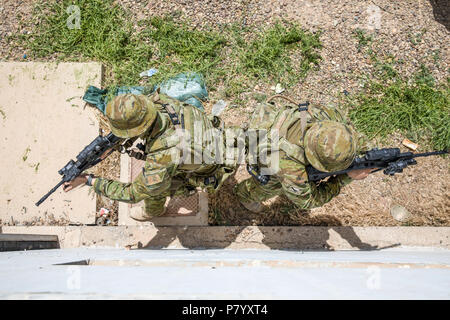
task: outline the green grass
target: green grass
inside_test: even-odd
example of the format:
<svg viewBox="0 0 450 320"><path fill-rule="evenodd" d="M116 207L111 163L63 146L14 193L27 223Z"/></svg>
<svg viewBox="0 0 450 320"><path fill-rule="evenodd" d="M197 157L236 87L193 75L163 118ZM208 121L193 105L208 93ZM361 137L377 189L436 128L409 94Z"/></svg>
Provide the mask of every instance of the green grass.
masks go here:
<svg viewBox="0 0 450 320"><path fill-rule="evenodd" d="M24 40L35 58L46 58L54 55L58 60L66 61L89 60L102 61L107 68L106 80L114 77L119 83L131 84L139 73L146 68L153 54L152 48L143 41L140 36L133 33L133 28L130 17L121 7L108 0L104 1L96 0L80 0L73 3L81 8L80 29L68 29L67 24L68 14L65 10L73 1L64 1L47 3L43 2L36 5L34 12L34 16L39 22L33 33Z"/></svg>
<svg viewBox="0 0 450 320"><path fill-rule="evenodd" d="M157 83L167 79L181 72L198 72L204 74L207 80L214 78L220 63L222 59L221 52L227 43L225 37L217 32L211 30L205 31L192 30L187 23L183 21L175 22L173 18L169 17L153 17L149 19L140 21L139 24L144 27L141 36L155 47L155 56L154 67L158 68L159 72L151 79L152 83Z"/></svg>
<svg viewBox="0 0 450 320"><path fill-rule="evenodd" d="M349 103L349 115L357 129L367 134L369 138L385 138L389 135L399 131L412 140L420 143L424 146L436 149L450 149L450 87L448 82L439 86L435 86L434 80L423 65L414 77L415 81L410 83L405 79L398 77L392 81L376 80L369 81L365 88L364 92L351 99Z"/></svg>
<svg viewBox="0 0 450 320"><path fill-rule="evenodd" d="M279 81L285 86L293 85L307 74L310 69L319 64L320 58L318 52L321 47L318 33L314 34L304 30L299 25L279 22L263 30L249 28L236 24L222 26L222 30L214 30L206 28L199 30L192 28L188 20L184 19L178 13L163 17L153 16L133 24L133 16L122 7L111 0L65 0L48 2L40 1L35 8L33 21L36 25L31 35L18 35L24 47L31 51L31 58L36 59L54 57L61 61L100 61L106 66L105 81L106 86L133 85L140 83L139 73L150 68L156 68L160 71L148 80L149 85L162 81L180 72L192 71L202 73L205 77L208 87L213 89L222 84L226 89L225 95L238 99L239 94L251 88L256 82L271 85ZM67 7L73 4L79 6L81 13L81 29L69 29L66 24L69 15L66 11Z"/></svg>
<svg viewBox="0 0 450 320"><path fill-rule="evenodd" d="M236 96L245 91L250 91L258 83L273 85L280 82L284 87L291 87L307 75L310 70L319 65L321 58L319 51L322 46L320 42L320 33L312 33L304 30L298 24L280 21L260 31L255 28L243 28L236 24L228 26L224 29L229 45L228 63L221 73L226 88L225 93L226 97Z"/></svg>
<svg viewBox="0 0 450 320"><path fill-rule="evenodd" d="M414 34L414 35L410 33L408 36L410 41L413 45L416 45L422 42L423 36L427 31L424 27L420 32Z"/></svg>
<svg viewBox="0 0 450 320"><path fill-rule="evenodd" d="M428 68L423 64L421 64L419 69L416 73L414 78L416 83L425 85L429 87L434 87L435 85L435 80Z"/></svg>
<svg viewBox="0 0 450 320"><path fill-rule="evenodd" d="M373 41L373 37L370 35L366 35L365 31L362 30L358 28L353 32L355 37L358 41L358 44L357 49L358 47L358 52L360 52L362 48L367 46L368 45Z"/></svg>
<svg viewBox="0 0 450 320"><path fill-rule="evenodd" d="M219 51L225 44L225 40L218 34L205 32L191 31L184 25L176 25L170 17L164 19L157 17L139 22L142 32L137 32L132 23L132 17L124 8L109 0L79 0L74 2L81 10L81 29L69 29L66 24L69 15L65 10L73 2L66 0L61 2L41 3L35 7L34 14L39 23L36 31L29 37L23 37L35 58L42 58L54 56L63 61L84 60L90 60L101 61L107 68L106 79L107 85L136 85L139 80L139 73L152 67L158 67L162 71L154 79L161 80L162 76L168 77L180 72L189 71L208 72L211 67L217 64Z"/></svg>
<svg viewBox="0 0 450 320"><path fill-rule="evenodd" d="M450 149L450 86L448 82L438 85L427 67L423 63L409 79L401 75L397 70L402 61L389 54L379 58L371 44L374 38L365 35L363 31L356 29L355 34L359 40L358 51L363 47L368 46L367 52L370 57L374 67L374 72L366 77L366 81L362 92L355 96L348 98L347 106L350 118L358 130L364 132L370 139L385 140L392 134L399 132L406 137L421 144L423 148Z"/></svg>
<svg viewBox="0 0 450 320"><path fill-rule="evenodd" d="M397 60L391 55L387 55L381 58L378 57L375 53L371 53L371 60L375 68L374 77L382 80L389 81L397 80L400 75L396 69L396 66L401 62Z"/></svg>
<svg viewBox="0 0 450 320"><path fill-rule="evenodd" d="M297 25L293 24L287 26L277 23L275 25L259 33L255 39L248 44L243 44L240 51L239 58L242 65L242 69L246 72L257 77L274 76L280 79L286 74L299 73L302 77L310 70L313 65L317 65L321 59L316 49L322 48L319 39L320 34L313 34L306 32ZM293 64L289 54L291 49L300 48L302 53L303 59L297 69Z"/></svg>
<svg viewBox="0 0 450 320"><path fill-rule="evenodd" d="M436 49L432 51L432 57L433 61L437 66L438 64L438 63L441 59L440 53L441 55L440 49Z"/></svg>

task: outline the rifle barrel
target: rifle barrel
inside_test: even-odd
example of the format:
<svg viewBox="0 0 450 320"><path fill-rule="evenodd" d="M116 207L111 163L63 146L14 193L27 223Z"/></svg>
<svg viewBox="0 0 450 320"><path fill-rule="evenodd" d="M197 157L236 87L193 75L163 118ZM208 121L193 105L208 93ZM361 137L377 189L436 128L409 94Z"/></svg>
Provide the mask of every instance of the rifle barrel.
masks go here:
<svg viewBox="0 0 450 320"><path fill-rule="evenodd" d="M38 206L43 202L54 192L66 181L62 180L54 187L45 195L34 205Z"/></svg>
<svg viewBox="0 0 450 320"><path fill-rule="evenodd" d="M450 152L447 150L439 150L441 151L436 151L421 153L413 154L414 159L415 158L418 157L424 157L432 155L437 155L446 154Z"/></svg>

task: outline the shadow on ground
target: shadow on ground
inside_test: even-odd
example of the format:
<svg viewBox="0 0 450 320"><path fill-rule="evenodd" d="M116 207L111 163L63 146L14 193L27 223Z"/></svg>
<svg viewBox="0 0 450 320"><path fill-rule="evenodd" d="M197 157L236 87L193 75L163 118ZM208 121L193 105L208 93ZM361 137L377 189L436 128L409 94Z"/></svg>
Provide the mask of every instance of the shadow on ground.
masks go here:
<svg viewBox="0 0 450 320"><path fill-rule="evenodd" d="M445 26L448 31L450 31L450 1L448 0L430 0L433 9L433 13L435 20Z"/></svg>
<svg viewBox="0 0 450 320"><path fill-rule="evenodd" d="M221 225L202 227L158 227L158 233L146 243L141 243L138 248L147 249L157 249L170 247L194 249L221 249L225 248L236 249L252 248L286 250L336 250L333 246L346 249L377 250L382 249L361 240L353 227L349 226L342 226L342 222L333 215L322 214L318 216L311 216L309 211L302 211L296 210L289 206L287 199L280 197L268 205L264 213L256 214L245 209L237 200L232 191L232 187L237 184L236 173L228 178L221 190L221 194L210 197L212 210L216 209L224 211L227 207L232 209L221 218L240 222L242 225L233 225L226 222ZM252 221L256 216L261 223L257 226ZM295 212L294 217L288 217L291 212ZM271 221L271 225L263 223Z"/></svg>
<svg viewBox="0 0 450 320"><path fill-rule="evenodd" d="M366 250L378 250L383 248L363 242L354 231L353 227L343 226L345 227L309 227L295 228L287 226L279 227L256 226L248 227L244 226L226 227L215 226L217 227L159 227L157 235L152 238L146 243L142 243L138 244L138 249L158 249L165 248L176 245L177 248L200 249L222 249L226 248L233 249L259 249L294 250L309 250L332 251L336 249L328 243L331 238L330 233L335 231L347 244L338 245L349 249ZM397 245L392 245L388 247L399 246ZM337 242L335 238L333 242Z"/></svg>

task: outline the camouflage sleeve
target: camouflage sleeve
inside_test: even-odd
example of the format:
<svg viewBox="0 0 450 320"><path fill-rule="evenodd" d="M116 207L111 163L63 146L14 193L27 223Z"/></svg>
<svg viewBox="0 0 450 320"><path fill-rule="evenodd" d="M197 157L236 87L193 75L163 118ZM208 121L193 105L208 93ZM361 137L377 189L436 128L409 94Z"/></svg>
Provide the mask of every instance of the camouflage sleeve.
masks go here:
<svg viewBox="0 0 450 320"><path fill-rule="evenodd" d="M282 183L283 190L288 199L292 201L297 206L302 209L310 209L321 206L330 201L331 199L339 194L342 187L350 183L353 180L345 174L330 178L328 181L318 184L310 182L306 182L299 184L290 179L285 179Z"/></svg>
<svg viewBox="0 0 450 320"><path fill-rule="evenodd" d="M308 178L306 173L305 166L299 162L293 160L282 156L280 160L280 169L277 175L282 186L283 192L295 205L302 209L311 209L317 207L319 207L328 202L340 192L341 188L353 180L346 174L330 178L328 181L317 184L312 182L308 182Z"/></svg>
<svg viewBox="0 0 450 320"><path fill-rule="evenodd" d="M124 183L112 180L100 178L96 179L94 185L94 189L96 193L103 195L111 199L129 203L136 203L152 196L161 194L169 189L174 170L173 166L166 167L150 162L146 162L142 172L138 176L132 183Z"/></svg>

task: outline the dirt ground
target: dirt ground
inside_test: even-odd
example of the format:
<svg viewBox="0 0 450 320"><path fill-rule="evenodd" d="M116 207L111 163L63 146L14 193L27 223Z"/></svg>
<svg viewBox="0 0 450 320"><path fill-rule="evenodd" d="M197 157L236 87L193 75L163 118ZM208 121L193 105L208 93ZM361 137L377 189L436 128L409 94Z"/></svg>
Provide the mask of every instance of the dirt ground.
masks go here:
<svg viewBox="0 0 450 320"><path fill-rule="evenodd" d="M373 73L374 68L366 53L358 50L358 41L353 33L358 28L374 35L373 47L379 57L393 57L404 62L398 67L401 74L408 77L423 63L439 83L449 77L450 3L446 0L404 0L400 1L378 0L366 1L350 0L344 1L318 0L300 1L290 0L192 1L158 0L150 1L122 0L118 2L134 12L137 20L154 13L160 15L179 10L199 28L205 25L216 25L238 21L243 24L261 26L281 18L298 21L307 30L322 30L321 39L322 43L320 69L309 72L307 77L285 93L299 101L307 100L324 104L340 104L344 90L353 95L361 90L363 75ZM211 221L216 224L237 225L328 225L377 226L412 225L450 226L450 160L439 157L418 160L418 165L409 168L402 174L390 177L377 173L362 181L355 182L344 188L341 194L323 207L306 212L297 212L290 207L283 198L270 200L263 214L252 214L237 204L231 192L233 185L248 176L243 167L225 185L218 195L211 197ZM14 46L6 38L14 32L33 32L21 29L20 22L30 17L32 1L0 0L0 55L2 60L23 60L26 49ZM238 125L247 120L257 102L250 98L246 106L230 107L222 115L227 125ZM395 204L403 205L412 215L412 219L406 223L395 221L390 214L390 207ZM268 87L258 84L250 94L259 93L269 96L275 93ZM205 108L209 111L221 92L212 92ZM398 135L390 138L390 147L401 147L402 136ZM114 166L119 161L117 157L110 160L109 166ZM98 169L106 175L107 170Z"/></svg>

